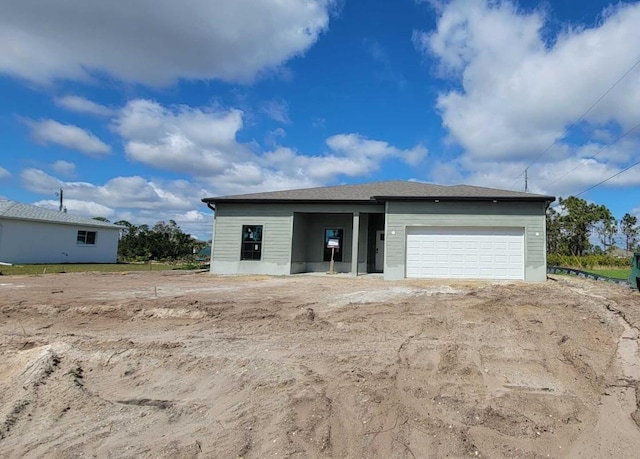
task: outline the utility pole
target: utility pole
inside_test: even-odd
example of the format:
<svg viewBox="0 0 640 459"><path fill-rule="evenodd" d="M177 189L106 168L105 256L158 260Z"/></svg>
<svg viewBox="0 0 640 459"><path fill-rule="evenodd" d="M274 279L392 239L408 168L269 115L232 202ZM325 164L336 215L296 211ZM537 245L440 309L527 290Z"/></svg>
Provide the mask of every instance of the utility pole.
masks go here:
<svg viewBox="0 0 640 459"><path fill-rule="evenodd" d="M62 212L63 210L63 189L61 188L60 187L59 192L55 192L57 193L55 194L59 196L59 211Z"/></svg>
<svg viewBox="0 0 640 459"><path fill-rule="evenodd" d="M525 169L525 182L524 191L527 192L528 192L528 169L529 168Z"/></svg>

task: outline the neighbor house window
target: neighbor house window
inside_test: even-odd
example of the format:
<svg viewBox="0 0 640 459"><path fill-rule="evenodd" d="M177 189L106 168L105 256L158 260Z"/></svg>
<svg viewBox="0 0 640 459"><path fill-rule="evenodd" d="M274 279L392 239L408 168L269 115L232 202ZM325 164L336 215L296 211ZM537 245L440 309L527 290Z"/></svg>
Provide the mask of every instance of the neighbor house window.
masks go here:
<svg viewBox="0 0 640 459"><path fill-rule="evenodd" d="M81 245L95 245L96 241L96 234L98 234L94 231L89 231L79 230L77 234L77 243Z"/></svg>
<svg viewBox="0 0 640 459"><path fill-rule="evenodd" d="M334 261L343 261L343 229L325 229L324 236L324 261L331 261L331 253L332 249L327 247L330 239L337 239L339 243L339 248L335 249L334 257Z"/></svg>
<svg viewBox="0 0 640 459"><path fill-rule="evenodd" d="M261 260L262 244L262 237L263 225L243 225L242 230L241 260Z"/></svg>

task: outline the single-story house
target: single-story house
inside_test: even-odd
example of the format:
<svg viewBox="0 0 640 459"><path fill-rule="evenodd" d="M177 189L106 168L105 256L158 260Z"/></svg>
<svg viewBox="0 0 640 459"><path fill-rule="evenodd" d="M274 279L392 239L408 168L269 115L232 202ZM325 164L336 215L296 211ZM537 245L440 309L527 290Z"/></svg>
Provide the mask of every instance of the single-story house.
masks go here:
<svg viewBox="0 0 640 459"><path fill-rule="evenodd" d="M202 199L214 212L214 229L211 266L211 272L217 274L269 274L284 275L308 272L328 272L332 255L336 272L365 273L383 273L385 279L394 280L405 278L517 279L528 281L544 281L546 277L546 242L545 211L555 197L465 185L445 186L405 181L381 182L206 198Z"/></svg>
<svg viewBox="0 0 640 459"><path fill-rule="evenodd" d="M21 203L10 201L0 201L0 262L17 264L66 263L115 263L117 259L117 251L121 227L110 223Z"/></svg>

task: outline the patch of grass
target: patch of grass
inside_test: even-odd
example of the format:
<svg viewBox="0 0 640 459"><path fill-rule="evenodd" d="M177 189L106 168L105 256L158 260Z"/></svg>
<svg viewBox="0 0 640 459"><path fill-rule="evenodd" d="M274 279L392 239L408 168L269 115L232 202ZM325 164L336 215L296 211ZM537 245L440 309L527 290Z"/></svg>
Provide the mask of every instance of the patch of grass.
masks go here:
<svg viewBox="0 0 640 459"><path fill-rule="evenodd" d="M182 265L178 264L158 263L118 263L114 264L50 264L22 265L6 266L0 265L0 272L3 275L26 275L58 273L87 272L117 272L140 271L159 271L176 269L180 269Z"/></svg>
<svg viewBox="0 0 640 459"><path fill-rule="evenodd" d="M618 279L622 279L627 280L632 270L628 269L604 268L601 269L590 269L586 271L589 272L600 275Z"/></svg>

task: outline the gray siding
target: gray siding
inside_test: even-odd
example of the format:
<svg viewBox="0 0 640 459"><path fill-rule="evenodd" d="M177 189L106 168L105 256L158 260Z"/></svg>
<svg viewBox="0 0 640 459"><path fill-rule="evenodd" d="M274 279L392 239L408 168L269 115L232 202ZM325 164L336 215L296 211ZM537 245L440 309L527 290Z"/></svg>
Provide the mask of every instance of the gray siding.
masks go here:
<svg viewBox="0 0 640 459"><path fill-rule="evenodd" d="M385 262L385 279L400 279L405 277L406 226L456 226L479 227L487 226L500 227L519 227L525 229L525 281L541 281L546 279L545 214L544 203L540 202L429 202L393 201L387 203Z"/></svg>
<svg viewBox="0 0 640 459"><path fill-rule="evenodd" d="M290 274L292 220L293 212L285 207L241 204L243 205L220 205L216 206L214 241L211 268L212 272L220 274L250 273L255 274ZM243 225L263 225L262 260L240 260Z"/></svg>
<svg viewBox="0 0 640 459"><path fill-rule="evenodd" d="M328 270L328 263L323 262L323 248L324 228L340 227L344 229L344 245L343 262L335 265L338 270L348 272L351 268L352 215L354 211L384 213L384 206L364 204L354 205L342 204L230 204L219 203L216 207L214 229L214 240L212 252L211 272L219 274L249 273L254 274L288 274L310 270ZM240 260L242 225L263 225L262 259L258 261ZM366 250L366 234L362 235L365 230L361 221L361 238L364 237L364 246L361 242L359 258L366 263L366 256L361 252Z"/></svg>

